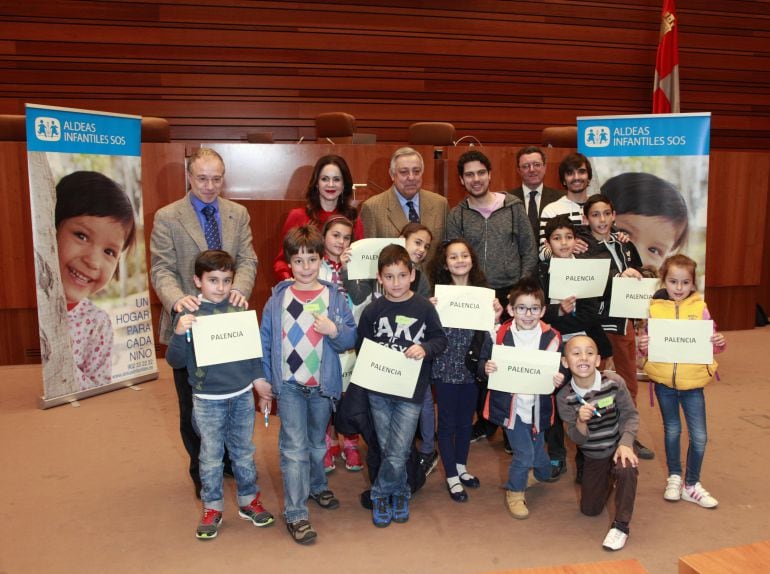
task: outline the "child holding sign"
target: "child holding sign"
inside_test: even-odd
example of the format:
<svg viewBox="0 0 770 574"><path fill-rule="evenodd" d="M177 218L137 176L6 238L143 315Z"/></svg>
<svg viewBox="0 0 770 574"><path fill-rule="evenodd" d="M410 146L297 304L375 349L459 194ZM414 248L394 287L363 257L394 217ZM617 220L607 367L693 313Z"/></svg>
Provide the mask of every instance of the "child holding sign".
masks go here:
<svg viewBox="0 0 770 574"><path fill-rule="evenodd" d="M445 472L450 498L457 502L465 502L469 497L463 487L477 488L481 485L479 479L468 472L466 467L469 451L473 418L477 397L476 373L472 373L465 367L465 359L474 337L475 331L470 329L444 327L448 342L448 350L435 358L432 370L432 377L435 384L438 416L438 445ZM440 246L431 264L430 272L433 285L487 286L484 274L478 265L475 253L470 245L463 239L454 239ZM502 309L498 300L494 298L495 322L499 321Z"/></svg>
<svg viewBox="0 0 770 574"><path fill-rule="evenodd" d="M517 519L526 519L529 515L525 494L530 469L534 469L534 478L541 482L557 481L559 474L552 478L551 463L544 449L545 433L552 423L554 407L553 394L543 395L512 393L489 390L485 405L485 418L503 427L513 451L513 457L509 466L508 480L505 486L505 503L510 514ZM500 326L496 338L496 344L535 350L559 352L561 345L560 333L541 321L545 311L545 297L537 282L529 277L518 282L511 291L507 311L513 318ZM488 338L481 352L480 367L486 375L497 371L497 364L491 360L492 340ZM563 374L554 373L554 386L558 387L564 380Z"/></svg>
<svg viewBox="0 0 770 574"><path fill-rule="evenodd" d="M191 339L191 330L197 316L236 312L242 310L231 305L229 298L236 262L226 251L209 250L201 253L195 260L194 284L201 290L200 308L193 314L185 312L177 317L173 335L166 353L166 361L175 369L187 368L189 382L193 389L193 423L201 438L200 456L201 499L203 504L203 515L196 532L196 537L201 540L215 539L222 521L223 502L223 458L227 446L238 491L239 516L259 527L268 526L274 522L274 516L265 510L261 503L254 454L253 436L255 412L252 384L264 376L261 360L257 358L198 367ZM258 406L262 409L269 403L261 399Z"/></svg>
<svg viewBox="0 0 770 574"><path fill-rule="evenodd" d="M281 423L279 439L280 462L284 488L285 518L288 531L294 541L301 544L310 543L318 536L309 521L308 498L324 509L331 510L339 507L339 501L329 489L323 463L326 452L325 434L335 401L339 400L342 390L342 371L338 354L352 347L355 342L355 323L346 298L335 285L318 279L325 243L320 232L311 224L291 229L284 239L284 251L294 279L278 282L264 308L261 325L262 359L267 380L257 381L257 391L263 401L276 395Z"/></svg>
<svg viewBox="0 0 770 574"><path fill-rule="evenodd" d="M641 279L642 260L634 244L630 241L622 242L618 234L612 230L616 215L614 204L610 199L600 193L589 197L583 207L588 229L578 236L588 243L588 250L578 257L610 259L609 279L603 298L603 305L601 315L602 325L612 346L612 358L615 370L624 381L635 403L638 391L635 332L632 321L622 317L618 318L610 316L612 285L612 277L630 277ZM637 440L633 446L641 459L654 459L654 452Z"/></svg>
<svg viewBox="0 0 770 574"><path fill-rule="evenodd" d="M561 300L549 300L542 320L557 330L565 341L577 334L585 334L591 337L597 345L603 360L612 357L612 347L602 327L600 313L602 302L601 297L577 299L574 295ZM542 289L547 297L550 283L550 267L552 259L567 258L574 258L573 252L576 240L575 227L568 215L562 214L547 220L544 231L546 244L550 250L552 257L538 263L538 275ZM553 424L546 433L546 444L552 467L552 475L556 477L566 470L566 450L564 442L564 429L562 421L556 409ZM576 480L578 484L582 479L583 457L579 448L576 453Z"/></svg>
<svg viewBox="0 0 770 574"><path fill-rule="evenodd" d="M716 360L710 365L647 362L644 369L655 385L655 391L663 418L666 458L669 475L663 499L673 502L683 499L705 508L715 508L719 502L705 490L700 482L700 474L707 438L705 403L703 389L713 379L717 366ZM696 262L684 255L679 254L667 258L659 271L664 288L655 293L650 304L650 318L690 320L707 320L711 317L701 296L696 290ZM689 438L684 488L682 484L682 468L680 454L680 439L681 431L680 406L685 416ZM722 334L715 331L711 338L714 354L725 350L726 340ZM649 346L649 336L643 334L639 341L639 350L646 354Z"/></svg>
<svg viewBox="0 0 770 574"><path fill-rule="evenodd" d="M378 261L378 281L383 285L384 295L369 304L362 314L358 328L357 352L367 339L403 353L407 359L423 360L413 394L410 399L371 390L368 395L370 410L381 453L381 466L371 490L373 524L378 527L387 527L392 522L403 523L409 520L409 500L411 493L407 478L406 465L429 380L431 360L446 349L447 341L436 310L428 300L412 291L410 286L415 278L413 263L404 247L392 243L381 251Z"/></svg>

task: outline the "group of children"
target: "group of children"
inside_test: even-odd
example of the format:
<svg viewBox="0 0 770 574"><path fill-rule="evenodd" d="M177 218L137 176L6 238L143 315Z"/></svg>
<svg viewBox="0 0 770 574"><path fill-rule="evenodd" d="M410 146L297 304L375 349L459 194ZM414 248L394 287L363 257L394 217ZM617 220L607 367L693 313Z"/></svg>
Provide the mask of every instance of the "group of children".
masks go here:
<svg viewBox="0 0 770 574"><path fill-rule="evenodd" d="M329 442L327 430L343 391L339 353L361 348L365 338L423 361L413 395L407 398L381 392L365 392L379 458L370 493L373 525L380 527L408 521L412 488L406 472L417 434L421 468L427 473L435 466L433 384L438 412L438 447L451 500L467 502L467 488L478 488L481 481L466 468L479 381L498 369L491 356L493 344L561 352L561 371L553 374L554 393L537 395L486 392L484 416L504 429L513 453L505 489L505 503L513 518L526 519L529 514L524 492L532 483L556 481L563 468L563 457L555 469L544 448L547 442L563 449L563 421L580 454L581 510L585 515L599 515L614 486L616 507L614 520L602 546L619 551L627 540L636 491L638 457L633 448L639 423L630 381L599 369L616 347L607 337L626 331L626 320L609 319L609 298L548 300L548 261L542 262L538 278L524 278L512 290L504 307L510 317L492 333L442 327L429 284L485 286L484 276L468 243L459 238L443 244L423 274L419 269L432 241L429 230L415 223L405 229L406 248L392 243L379 254L377 280L349 281L346 273L353 223L342 215L326 221L321 234L312 224L291 229L282 246L293 278L276 284L261 318L262 359L197 368L189 334L195 315L179 315L167 358L172 367L187 366L195 395L194 420L202 438L201 465L203 516L196 533L199 539L215 538L222 519L222 456L225 445L230 453L238 492L239 516L261 527L275 522L261 504L253 459L254 385L259 399L258 410L266 414L274 397L281 420L279 447L284 489L284 516L289 534L298 543L309 543L318 537L309 520L308 500L329 511L340 506L327 481ZM717 366L650 363L644 368L654 383L664 422L668 478L663 498L670 501L684 499L711 509L718 502L699 484L706 439L704 389ZM584 204L587 226L577 228L568 217L554 218L544 228L552 257L573 257L575 239L581 236L590 248L585 256L610 257L612 276L640 276L632 244L620 242L612 229L614 209L610 199L598 194ZM662 288L651 301L652 318L707 319L709 314L695 286L695 263L682 254L668 258L660 269ZM202 294L201 315L234 311L226 301L235 265L226 253L206 251L196 261L195 282ZM679 454L679 405L683 409L691 438L684 475ZM716 353L724 348L724 337L716 331L712 339ZM495 321L500 321L504 305L494 300ZM469 350L481 342L476 361L468 361ZM640 337L639 350L646 352L650 337ZM345 444L352 447L358 437L347 435Z"/></svg>

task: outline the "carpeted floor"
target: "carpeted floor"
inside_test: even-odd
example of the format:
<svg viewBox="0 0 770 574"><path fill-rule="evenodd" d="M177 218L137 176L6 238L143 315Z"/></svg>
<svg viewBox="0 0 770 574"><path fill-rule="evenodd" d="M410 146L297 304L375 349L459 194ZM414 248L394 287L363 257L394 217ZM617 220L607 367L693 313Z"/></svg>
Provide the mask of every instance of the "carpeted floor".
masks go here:
<svg viewBox="0 0 770 574"><path fill-rule="evenodd" d="M79 407L63 406L41 412L36 405L42 387L38 367L0 367L0 467L0 519L4 532L0 539L0 574L53 573L160 573L250 571L274 572L465 573L605 560L638 559L651 574L676 573L678 556L770 539L770 497L766 491L770 442L770 326L760 329L728 333L728 351L720 356L721 381L707 388L709 437L702 482L721 503L717 510L705 510L687 502L668 503L661 499L666 477L660 415L649 403L646 383L640 389L641 440L657 452L655 461L643 461L630 540L624 550L610 555L600 547L610 522L607 512L592 519L578 513L573 465L557 484L536 486L527 493L531 519L515 522L505 510L501 488L510 458L503 453L501 436L472 445L468 468L481 478L482 488L471 491L468 503L460 505L449 500L440 467L412 501L410 523L377 530L357 501L359 493L367 487L364 473L349 473L340 465L330 476L330 485L342 502L342 508L328 512L311 505L311 519L320 536L314 546L302 547L291 541L281 520L269 529L258 529L237 518L232 480L226 481L227 507L218 539L202 543L193 537L200 509L186 472L185 456L178 433L176 398L169 369L162 363L160 380L82 401ZM273 418L269 430L258 424L255 433L263 501L276 514L281 513L282 493L277 451L278 419Z"/></svg>

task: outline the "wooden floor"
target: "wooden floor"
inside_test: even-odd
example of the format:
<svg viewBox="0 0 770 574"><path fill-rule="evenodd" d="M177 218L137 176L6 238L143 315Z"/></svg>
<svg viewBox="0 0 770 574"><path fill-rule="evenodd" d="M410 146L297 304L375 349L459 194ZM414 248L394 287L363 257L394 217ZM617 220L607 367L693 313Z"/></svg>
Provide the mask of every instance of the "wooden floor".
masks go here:
<svg viewBox="0 0 770 574"><path fill-rule="evenodd" d="M218 539L201 543L193 537L200 510L185 470L185 455L178 435L176 398L169 370L163 364L160 380L85 400L78 407L64 406L44 411L37 410L37 399L42 387L36 367L0 367L0 525L0 574L79 573L299 572L434 573L475 573L635 559L651 574L675 574L680 556L770 540L768 480L770 443L770 327L728 333L728 351L720 357L721 381L707 388L709 440L702 478L707 489L721 501L718 510L705 510L687 502L667 503L661 497L666 480L660 414L648 404L646 383L640 388L641 440L656 450L656 460L641 462L636 508L626 549L615 554L603 551L600 544L611 522L607 513L591 518L579 514L572 467L557 484L536 486L527 493L531 516L527 521L511 520L503 505L502 485L510 458L503 453L501 437L472 445L469 467L483 481L480 489L472 491L467 505L451 502L439 469L412 501L410 523L377 530L357 501L359 493L366 488L365 476L339 468L330 475L330 486L342 501L341 509L326 512L311 506L311 519L320 536L316 544L302 548L290 540L281 521L269 529L258 529L236 518L232 481L227 480L225 520ZM283 504L277 449L278 420L274 419L268 430L257 424L255 436L263 502L278 515ZM562 572L579 572L576 566Z"/></svg>

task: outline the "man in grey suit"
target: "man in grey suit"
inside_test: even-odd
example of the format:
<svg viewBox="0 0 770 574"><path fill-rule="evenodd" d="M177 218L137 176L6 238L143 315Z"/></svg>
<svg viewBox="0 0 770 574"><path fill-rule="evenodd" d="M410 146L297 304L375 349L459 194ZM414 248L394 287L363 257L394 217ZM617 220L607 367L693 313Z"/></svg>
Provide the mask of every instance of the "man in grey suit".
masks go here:
<svg viewBox="0 0 770 574"><path fill-rule="evenodd" d="M389 171L394 185L391 188L368 199L361 205L360 216L363 224L365 237L399 237L402 228L411 221L418 221L427 227L432 233L431 249L426 260L434 254L438 245L444 239L446 218L448 210L447 199L436 193L421 189L424 170L423 157L411 147L403 147L396 150L391 158Z"/></svg>
<svg viewBox="0 0 770 574"><path fill-rule="evenodd" d="M183 310L196 311L199 307L193 280L195 260L199 253L208 249L223 249L232 255L237 263L229 302L236 306L246 306L256 278L257 258L253 248L249 214L243 206L219 197L224 185L225 166L221 157L214 149L198 148L187 163L189 190L186 196L157 211L155 215L151 238L151 279L153 287L163 306L160 322L160 342L167 345L172 335L172 314ZM181 434L184 445L190 457L190 474L198 494L200 490L198 462L200 439L192 426L192 392L186 369L174 369L174 381L179 401Z"/></svg>
<svg viewBox="0 0 770 574"><path fill-rule="evenodd" d="M545 206L557 200L564 195L564 191L544 186L543 182L546 172L546 158L542 150L536 146L527 146L519 150L516 155L517 169L522 181L522 186L508 192L521 199L524 204L536 239L540 238L540 216Z"/></svg>

